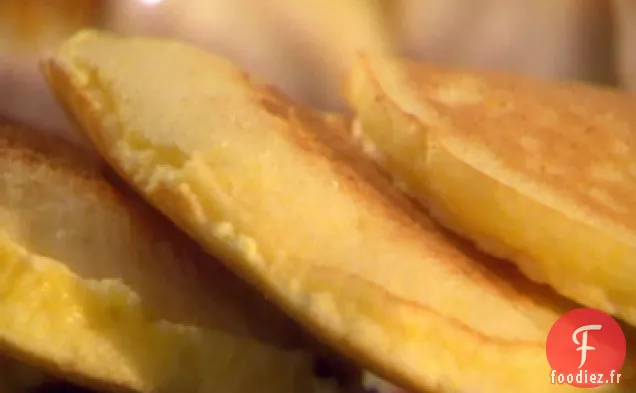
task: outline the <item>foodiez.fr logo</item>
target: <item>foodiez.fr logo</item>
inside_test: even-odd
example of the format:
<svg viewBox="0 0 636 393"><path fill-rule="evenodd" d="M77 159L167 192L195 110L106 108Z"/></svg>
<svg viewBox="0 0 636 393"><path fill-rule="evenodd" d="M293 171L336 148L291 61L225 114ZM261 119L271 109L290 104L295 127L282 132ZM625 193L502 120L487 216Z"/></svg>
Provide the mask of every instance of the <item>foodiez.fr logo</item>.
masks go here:
<svg viewBox="0 0 636 393"><path fill-rule="evenodd" d="M550 376L551 384L568 384L575 387L588 388L596 387L606 384L620 383L621 376L620 371L626 356L626 342L624 334L620 326L614 318L598 309L582 308L568 312L558 319L552 327L548 335L546 345L546 354L552 370Z"/></svg>

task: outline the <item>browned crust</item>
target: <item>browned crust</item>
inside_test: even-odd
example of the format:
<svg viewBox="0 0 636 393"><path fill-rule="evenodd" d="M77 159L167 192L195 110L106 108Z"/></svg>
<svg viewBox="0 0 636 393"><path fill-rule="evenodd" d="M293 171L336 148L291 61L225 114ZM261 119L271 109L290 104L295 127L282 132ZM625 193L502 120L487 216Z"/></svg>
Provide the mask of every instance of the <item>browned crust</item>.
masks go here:
<svg viewBox="0 0 636 393"><path fill-rule="evenodd" d="M91 179L98 178L100 172L104 165L102 160L81 147L50 133L37 131L11 120L0 118L0 145L1 159L17 159L27 163L40 165L46 163L49 168L69 172L76 176Z"/></svg>
<svg viewBox="0 0 636 393"><path fill-rule="evenodd" d="M324 115L308 107L293 101L273 87L259 85L249 80L245 81L260 91L260 103L262 110L282 119L291 126L280 128L281 132L286 132L289 139L304 151L329 165L349 189L351 195L355 195L359 201L388 219L399 224L404 236L418 236L416 231L423 227L430 236L440 242L445 243L449 240L439 234L439 229L425 212L407 196L396 188L390 175L383 171L378 164L365 157L348 135L346 128L351 126L351 119L333 114Z"/></svg>
<svg viewBox="0 0 636 393"><path fill-rule="evenodd" d="M633 109L636 104L635 97L609 87L573 81L547 81L501 72L472 72L404 61L403 69L409 81L429 106L433 107L448 120L449 126L444 132L477 144L492 152L501 160L501 164L516 175L523 176L544 186L549 192L566 198L598 216L618 224L628 231L636 229L636 215L631 207L634 201L636 175L625 175L625 166L634 165L633 154L636 150L636 118ZM442 103L430 95L437 87L462 78L473 78L484 101L469 105ZM537 158L536 166L556 166L560 173L531 169L518 158L529 155L503 130L514 131L519 137L527 135L540 141L540 148L534 153ZM618 168L624 177L623 181L611 182L591 178L590 171L599 164ZM618 212L608 207L606 203L595 199L588 192L597 186L612 200L625 207L628 211ZM629 152L628 157L618 158L611 144L622 144ZM508 106L512 109L507 113L497 113L497 106ZM554 118L546 120L546 113ZM559 114L553 117L551 111Z"/></svg>
<svg viewBox="0 0 636 393"><path fill-rule="evenodd" d="M525 280L517 270L480 252L467 241L435 223L419 202L403 193L394 185L391 175L377 163L364 156L349 136L349 132L345 128L351 126L351 119L333 114L323 115L290 99L272 87L262 87L251 81L245 81L261 89L261 104L263 109L292 125L280 129L303 150L330 165L350 191L350 195L356 195L358 200L381 215L401 226L403 235L418 237L422 228L426 233L429 246L447 257L447 261L477 282L493 284L495 275L506 280L518 281L526 285ZM463 254L479 262L468 265L457 263L455 255ZM553 293L549 289L533 285L533 290L551 297ZM526 297L519 291L504 291L507 295L517 298ZM505 274L490 274L497 271L505 271Z"/></svg>

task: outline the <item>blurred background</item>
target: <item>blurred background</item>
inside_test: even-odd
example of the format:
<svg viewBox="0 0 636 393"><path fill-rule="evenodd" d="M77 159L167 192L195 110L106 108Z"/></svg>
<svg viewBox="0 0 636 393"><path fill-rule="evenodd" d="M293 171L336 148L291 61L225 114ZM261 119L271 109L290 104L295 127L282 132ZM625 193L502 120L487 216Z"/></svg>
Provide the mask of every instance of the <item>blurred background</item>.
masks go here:
<svg viewBox="0 0 636 393"><path fill-rule="evenodd" d="M295 97L322 109L343 109L339 94L340 77L357 51L393 52L419 60L476 69L498 69L533 75L544 78L577 79L636 91L636 23L636 1L626 0L0 0L0 114L71 137L70 126L48 92L37 70L37 60L75 30L84 26L95 26L123 33L173 37L192 42L228 57L243 67Z"/></svg>

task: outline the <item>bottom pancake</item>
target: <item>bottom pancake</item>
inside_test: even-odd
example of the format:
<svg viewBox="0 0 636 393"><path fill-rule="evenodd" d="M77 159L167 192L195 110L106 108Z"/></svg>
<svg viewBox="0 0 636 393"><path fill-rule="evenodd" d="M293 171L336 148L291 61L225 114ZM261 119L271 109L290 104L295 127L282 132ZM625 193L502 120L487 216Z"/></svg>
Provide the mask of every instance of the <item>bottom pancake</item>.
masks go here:
<svg viewBox="0 0 636 393"><path fill-rule="evenodd" d="M199 250L197 246L139 200L114 188L104 177L101 162L54 138L15 126L2 124L0 128L0 299L0 352L82 385L101 389L146 392L208 392L212 391L285 392L312 391L317 383L313 377L312 357L300 348L298 328L266 300Z"/></svg>

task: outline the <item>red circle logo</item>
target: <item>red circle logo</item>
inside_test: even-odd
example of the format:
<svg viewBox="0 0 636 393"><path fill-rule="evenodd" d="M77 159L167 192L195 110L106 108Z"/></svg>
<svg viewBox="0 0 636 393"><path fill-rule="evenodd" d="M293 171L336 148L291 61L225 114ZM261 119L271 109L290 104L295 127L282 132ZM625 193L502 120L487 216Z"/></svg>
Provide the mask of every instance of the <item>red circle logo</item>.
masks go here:
<svg viewBox="0 0 636 393"><path fill-rule="evenodd" d="M588 308L581 308L570 311L559 318L554 324L548 334L546 345L546 353L548 361L552 369L550 378L554 384L568 384L575 387L589 388L609 384L620 383L620 371L626 356L626 340L622 329L616 320L609 315L599 310Z"/></svg>

